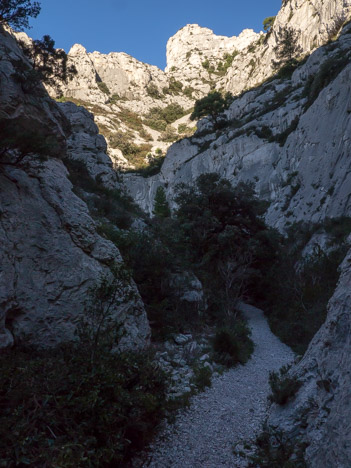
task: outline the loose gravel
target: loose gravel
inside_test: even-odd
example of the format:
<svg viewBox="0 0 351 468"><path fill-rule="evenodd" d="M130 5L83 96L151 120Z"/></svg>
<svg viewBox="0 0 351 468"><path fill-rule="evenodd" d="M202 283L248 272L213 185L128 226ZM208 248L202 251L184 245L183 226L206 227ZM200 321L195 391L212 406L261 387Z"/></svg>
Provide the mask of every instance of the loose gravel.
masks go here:
<svg viewBox="0 0 351 468"><path fill-rule="evenodd" d="M233 447L245 441L252 441L259 432L267 414L268 403L267 398L270 392L268 380L270 371L276 371L282 366L292 361L294 357L292 350L281 342L270 330L262 311L252 306L243 304L242 310L252 331L252 338L255 344L255 348L251 358L245 366L239 366L212 380L212 387L200 394L193 397L189 408L179 412L174 423L166 426L150 448L148 459L137 466L157 468L180 467L202 468L239 467L245 466L243 459L233 453Z"/></svg>

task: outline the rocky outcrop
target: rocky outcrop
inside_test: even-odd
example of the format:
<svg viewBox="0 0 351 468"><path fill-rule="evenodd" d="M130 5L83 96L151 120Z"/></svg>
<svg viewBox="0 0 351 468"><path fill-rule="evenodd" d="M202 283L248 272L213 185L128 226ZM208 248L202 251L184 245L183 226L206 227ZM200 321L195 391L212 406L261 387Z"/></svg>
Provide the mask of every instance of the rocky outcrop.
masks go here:
<svg viewBox="0 0 351 468"><path fill-rule="evenodd" d="M223 81L225 89L237 94L258 84L263 82L275 72L274 61L279 61L276 48L281 42L284 30L289 29L295 33L296 39L296 57L300 58L307 55L330 40L335 39L346 21L350 19L351 13L351 0L316 0L312 1L298 0L285 0L270 31L263 40L261 38L234 58L232 65Z"/></svg>
<svg viewBox="0 0 351 468"><path fill-rule="evenodd" d="M91 296L91 288L99 284L102 277L112 277L111 266L123 262L115 245L99 236L86 204L74 194L63 159L78 159L86 164L88 171L93 178L101 180L107 187L116 184L116 176L105 152L106 144L99 134L90 114L82 108L77 108L72 104L65 104L65 112L70 118L70 123L56 104L50 99L42 86L33 82L29 91L21 63L27 63L13 36L1 29L0 46L2 59L0 63L1 89L0 125L12 122L16 128L44 138L49 135L55 143L55 152L48 147L48 155L41 153L41 157L30 151L21 161L16 163L16 150L6 150L2 144L0 166L0 347L10 346L16 340L42 347L53 346L73 338L79 316L83 314ZM126 287L126 300L120 306L112 308L113 316L123 324L126 332L120 343L121 347L142 347L148 342L149 327L145 312L134 283L130 282ZM134 291L135 300L127 299L129 290ZM5 164L4 154L8 155Z"/></svg>
<svg viewBox="0 0 351 468"><path fill-rule="evenodd" d="M191 87L206 94L210 91L212 84L219 80L220 75L225 75L226 71L223 67L227 56L241 52L246 49L254 42L260 40L260 37L264 37L263 33L259 34L250 29L246 29L237 37L216 36L212 30L200 26L196 24L189 24L177 32L174 36L170 38L167 44L167 63L166 72L180 81L188 82ZM219 63L223 63L222 68L218 69Z"/></svg>
<svg viewBox="0 0 351 468"><path fill-rule="evenodd" d="M293 31L297 38L296 58L300 59L330 39L334 39L351 14L351 0L334 0L309 2L303 0L285 1L269 34L257 33L246 28L239 36L228 37L215 35L210 29L194 24L187 25L170 38L167 44L167 65L165 72L154 66L143 63L122 52L114 52L106 55L98 52L88 53L82 45L74 44L69 53L69 63L74 65L79 73L71 80L48 89L53 97L62 96L84 106L94 114L100 130L107 140L110 154L113 158L116 166L123 169L133 169L146 165L158 155L160 150L166 152L173 140L185 135L177 128L184 121L175 121L166 133L146 118L152 108L163 108L171 104L179 104L189 116L195 100L204 96L213 88L228 91L236 95L265 81L276 72L274 65L277 60L277 46L281 44L284 32L287 28ZM186 120L186 133L192 133L192 125ZM140 152L138 163L129 151ZM137 144L140 148L130 147L131 143ZM28 40L22 33L21 40ZM123 141L116 145L116 138Z"/></svg>
<svg viewBox="0 0 351 468"><path fill-rule="evenodd" d="M258 194L271 203L265 217L270 224L284 230L285 225L300 220L317 222L327 217L346 215L351 213L350 189L351 185L349 153L350 149L350 87L351 59L349 51L351 43L350 24L337 41L319 49L310 56L306 63L298 68L290 79L272 81L236 99L227 112L227 126L220 132L213 131L212 126L206 119L199 123L198 132L192 137L174 144L169 151L159 174L146 179L132 175L125 175L124 179L131 194L143 209L151 213L157 187L162 184L172 202L175 187L181 182L192 183L203 172L218 172L235 184L241 181L252 182ZM335 73L328 78L327 67L335 65ZM314 81L314 93L305 83Z"/></svg>

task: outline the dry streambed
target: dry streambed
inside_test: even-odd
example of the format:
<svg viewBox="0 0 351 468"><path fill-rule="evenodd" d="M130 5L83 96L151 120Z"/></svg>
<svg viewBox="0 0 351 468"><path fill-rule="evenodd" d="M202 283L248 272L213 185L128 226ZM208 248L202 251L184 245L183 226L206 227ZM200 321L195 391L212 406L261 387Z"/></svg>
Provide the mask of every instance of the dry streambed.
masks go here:
<svg viewBox="0 0 351 468"><path fill-rule="evenodd" d="M294 357L293 352L276 337L270 330L262 311L249 305L242 305L242 310L248 320L252 333L252 338L255 344L255 349L249 362L244 366L239 366L212 380L212 387L192 398L190 408L180 411L174 424L166 425L151 447L146 459L142 462L135 462L135 467L152 467L156 468L179 467L203 468L234 467L245 466L244 462L233 451L233 447L243 441L253 440L260 429L265 418L267 410L267 398L270 392L268 380L270 371L276 371L282 366L292 361Z"/></svg>

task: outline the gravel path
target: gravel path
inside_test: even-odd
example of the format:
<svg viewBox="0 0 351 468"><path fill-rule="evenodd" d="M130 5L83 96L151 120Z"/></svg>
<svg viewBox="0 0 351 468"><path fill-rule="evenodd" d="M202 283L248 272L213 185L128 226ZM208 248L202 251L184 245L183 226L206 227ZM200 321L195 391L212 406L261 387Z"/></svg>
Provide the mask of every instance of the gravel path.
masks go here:
<svg viewBox="0 0 351 468"><path fill-rule="evenodd" d="M239 458L233 454L233 446L243 440L253 440L261 427L266 415L267 407L267 397L270 392L268 381L269 371L276 370L288 363L294 358L293 352L276 337L270 330L262 311L249 305L242 305L242 311L247 318L252 331L252 338L255 344L255 350L249 362L244 366L239 366L212 380L212 387L192 398L190 408L179 413L174 424L167 426L160 435L151 448L148 461L138 466L158 468L179 467L203 468L238 467L243 466Z"/></svg>

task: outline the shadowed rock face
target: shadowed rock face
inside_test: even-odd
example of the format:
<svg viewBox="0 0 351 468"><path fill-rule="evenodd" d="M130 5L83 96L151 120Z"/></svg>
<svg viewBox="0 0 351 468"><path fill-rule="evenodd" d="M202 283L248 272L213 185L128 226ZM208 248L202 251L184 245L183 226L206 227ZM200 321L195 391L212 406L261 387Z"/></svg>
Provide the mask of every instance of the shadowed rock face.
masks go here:
<svg viewBox="0 0 351 468"><path fill-rule="evenodd" d="M97 235L95 224L85 203L73 193L67 170L60 158L79 159L87 164L90 175L94 178L98 176L107 187L116 186L116 175L112 169L111 162L105 152L106 146L88 112L73 105L65 105L69 121L41 87L37 87L27 94L14 78L17 61L26 61L14 38L2 29L0 36L1 61L0 66L1 79L0 116L3 121L14 121L19 128L36 130L39 135L51 135L58 141L55 157L50 156L42 161L35 155L26 157L21 163L15 166L0 163L0 348L11 345L15 341L22 340L40 347L49 347L73 339L77 319L84 311L84 306L89 296L89 289L99 283L100 277L111 275L110 266L123 262L115 245ZM121 347L142 347L148 342L149 327L144 309L133 282L126 289L135 291L136 299L116 307L112 314L123 323L126 331ZM69 145L65 146L67 136ZM75 131L77 138L72 137Z"/></svg>
<svg viewBox="0 0 351 468"><path fill-rule="evenodd" d="M341 265L341 276L336 290L329 303L327 320L313 339L305 355L298 365L294 366L291 370L303 383L294 401L282 408L273 405L269 419L269 424L276 426L287 433L294 440L301 442L306 442L307 446L305 457L309 467L318 468L325 466L332 466L346 468L350 466L351 458L350 424L351 416L351 365L350 361L351 343L351 250Z"/></svg>

